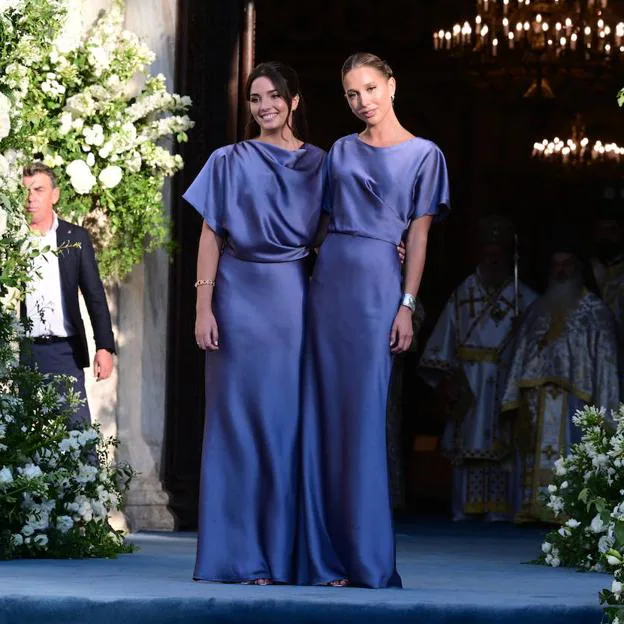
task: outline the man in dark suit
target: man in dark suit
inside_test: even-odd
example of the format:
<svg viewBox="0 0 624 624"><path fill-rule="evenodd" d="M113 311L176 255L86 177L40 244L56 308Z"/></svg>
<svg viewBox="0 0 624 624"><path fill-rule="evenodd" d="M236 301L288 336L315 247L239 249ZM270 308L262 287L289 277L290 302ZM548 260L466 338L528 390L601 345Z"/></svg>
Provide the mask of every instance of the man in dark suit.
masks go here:
<svg viewBox="0 0 624 624"><path fill-rule="evenodd" d="M40 245L51 249L36 259L38 276L33 279L22 307L22 315L30 319L32 344L24 359L43 373L70 375L77 379L73 388L86 400L72 420L77 424L90 424L90 414L86 399L84 370L90 363L86 333L79 307L79 290L83 295L94 332L96 351L93 363L93 372L98 382L111 376L113 365L114 341L110 315L91 240L86 230L58 218L54 208L60 197L60 191L52 170L40 162L35 162L23 169L23 184L28 193L26 208L30 217L33 234L41 237Z"/></svg>

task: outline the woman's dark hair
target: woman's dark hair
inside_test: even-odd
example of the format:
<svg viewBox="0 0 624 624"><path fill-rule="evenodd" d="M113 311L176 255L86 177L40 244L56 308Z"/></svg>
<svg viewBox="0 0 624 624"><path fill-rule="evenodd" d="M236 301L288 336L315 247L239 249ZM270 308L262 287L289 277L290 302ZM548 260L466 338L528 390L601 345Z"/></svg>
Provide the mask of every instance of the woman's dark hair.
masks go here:
<svg viewBox="0 0 624 624"><path fill-rule="evenodd" d="M288 106L288 117L290 117L292 106L292 99L298 95L299 101L297 109L292 112L292 126L287 122L295 137L306 142L308 132L304 100L300 88L299 79L294 69L280 62L271 61L259 64L252 70L247 80L245 88L245 96L248 102L250 101L252 83L259 77L266 77L271 81L275 89ZM245 134L246 139L254 138L260 134L260 128L251 114L249 114Z"/></svg>
<svg viewBox="0 0 624 624"><path fill-rule="evenodd" d="M373 54L369 53L358 52L349 56L343 64L341 73L342 79L352 70L361 67L370 67L376 70L380 73L387 79L393 78L393 72L388 63L377 56Z"/></svg>

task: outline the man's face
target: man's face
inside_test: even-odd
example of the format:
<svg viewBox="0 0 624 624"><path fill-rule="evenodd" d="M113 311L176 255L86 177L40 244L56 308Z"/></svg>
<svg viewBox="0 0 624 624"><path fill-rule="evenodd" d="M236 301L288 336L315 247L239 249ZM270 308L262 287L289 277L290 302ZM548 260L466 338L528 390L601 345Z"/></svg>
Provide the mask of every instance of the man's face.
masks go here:
<svg viewBox="0 0 624 624"><path fill-rule="evenodd" d="M44 173L36 173L35 175L23 177L22 181L23 185L27 190L27 197L26 208L31 220L31 225L36 225L53 219L54 206L58 201L60 192L58 187L53 187L52 181L48 175Z"/></svg>
<svg viewBox="0 0 624 624"><path fill-rule="evenodd" d="M481 276L486 285L491 286L497 286L502 284L509 275L509 260L508 255L503 247L497 244L487 244L482 246L480 251L479 270Z"/></svg>
<svg viewBox="0 0 624 624"><path fill-rule="evenodd" d="M551 270L551 278L553 282L561 283L574 279L578 274L578 262L576 258L573 254L565 252L557 252L552 255Z"/></svg>

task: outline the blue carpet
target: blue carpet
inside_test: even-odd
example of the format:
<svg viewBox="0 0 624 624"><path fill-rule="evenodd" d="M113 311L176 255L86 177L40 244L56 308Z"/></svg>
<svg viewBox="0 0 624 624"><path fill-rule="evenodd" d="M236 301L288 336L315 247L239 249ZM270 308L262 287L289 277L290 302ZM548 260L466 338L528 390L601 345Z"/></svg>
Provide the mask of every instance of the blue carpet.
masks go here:
<svg viewBox="0 0 624 624"><path fill-rule="evenodd" d="M264 587L194 583L190 580L194 560L195 538L192 534L139 533L130 538L142 550L115 560L60 561L24 560L0 563L0 624L165 624L228 623L261 624L355 623L492 624L599 624L601 616L597 595L601 588L610 584L609 576L523 564L537 555L544 531L507 525L455 524L445 521L422 520L398 527L398 565L406 589L381 590L276 586Z"/></svg>

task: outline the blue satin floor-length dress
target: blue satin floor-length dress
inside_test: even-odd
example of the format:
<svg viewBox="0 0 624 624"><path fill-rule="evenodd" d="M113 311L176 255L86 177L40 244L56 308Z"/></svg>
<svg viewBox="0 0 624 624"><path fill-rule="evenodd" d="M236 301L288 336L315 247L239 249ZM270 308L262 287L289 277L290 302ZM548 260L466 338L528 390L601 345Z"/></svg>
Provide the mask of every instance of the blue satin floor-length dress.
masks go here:
<svg viewBox="0 0 624 624"><path fill-rule="evenodd" d="M194 572L194 580L241 582L264 578L285 583L293 582L299 475L300 382L308 274L306 258L318 227L322 200L324 151L307 143L295 152L259 141L246 141L216 150L184 196L226 243L219 263L212 306L219 329L220 351L207 352L205 385L206 405L201 471L197 557Z"/></svg>
<svg viewBox="0 0 624 624"><path fill-rule="evenodd" d="M445 160L440 150L431 142L415 138L393 146L380 148L366 144L355 134L336 141L327 158L327 194L325 206L330 215L329 233L321 247L311 282L308 326L302 386L302 496L300 535L298 541L298 583L323 584L346 577L353 585L374 588L402 585L396 566L395 542L389 487L386 439L386 412L391 371L390 331L401 299L401 266L396 248L412 220L429 214L441 219L450 204Z"/></svg>

